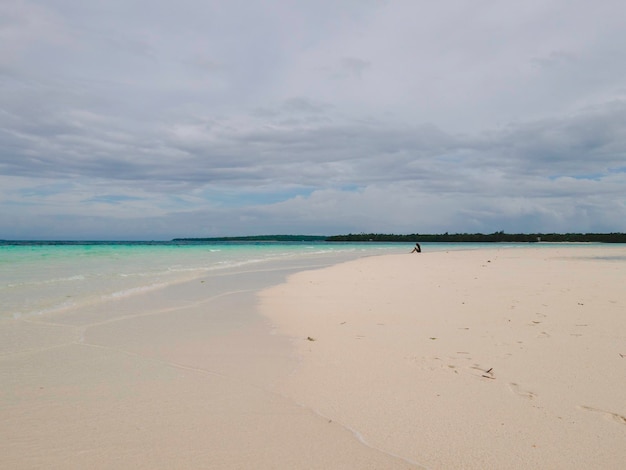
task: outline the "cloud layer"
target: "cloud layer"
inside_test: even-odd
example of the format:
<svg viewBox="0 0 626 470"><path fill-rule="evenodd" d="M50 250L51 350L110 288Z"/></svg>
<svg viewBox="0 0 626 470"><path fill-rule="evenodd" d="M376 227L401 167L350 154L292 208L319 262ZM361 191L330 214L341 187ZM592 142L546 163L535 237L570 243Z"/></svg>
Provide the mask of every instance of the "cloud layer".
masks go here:
<svg viewBox="0 0 626 470"><path fill-rule="evenodd" d="M165 239L174 237L274 233L420 232L459 231L626 231L626 50L626 23L620 2L547 1L509 2L459 0L454 2L372 1L337 2L183 1L91 2L6 0L0 10L0 238L82 238Z"/></svg>

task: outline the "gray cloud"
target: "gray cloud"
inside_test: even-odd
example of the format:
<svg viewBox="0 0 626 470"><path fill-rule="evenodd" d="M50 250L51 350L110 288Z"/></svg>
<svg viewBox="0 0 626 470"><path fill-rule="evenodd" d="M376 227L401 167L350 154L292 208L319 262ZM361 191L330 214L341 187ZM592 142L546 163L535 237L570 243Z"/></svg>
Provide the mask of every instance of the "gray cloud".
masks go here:
<svg viewBox="0 0 626 470"><path fill-rule="evenodd" d="M380 2L317 2L305 6L286 1L267 6L264 2L117 2L77 4L60 0L8 1L0 5L0 237L32 238L33 233L65 238L68 219L80 238L126 237L144 238L270 232L331 233L351 231L554 230L625 230L626 135L625 52L618 45L626 41L626 29L620 2L606 1L601 5L555 0L520 4Z"/></svg>

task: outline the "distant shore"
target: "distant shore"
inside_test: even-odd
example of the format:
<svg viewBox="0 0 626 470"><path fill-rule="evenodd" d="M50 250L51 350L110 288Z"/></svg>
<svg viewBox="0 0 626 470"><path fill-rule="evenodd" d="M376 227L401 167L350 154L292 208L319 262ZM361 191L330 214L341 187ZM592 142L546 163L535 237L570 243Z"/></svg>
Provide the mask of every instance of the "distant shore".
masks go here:
<svg viewBox="0 0 626 470"><path fill-rule="evenodd" d="M315 242L390 242L413 243L417 242L458 243L503 243L573 242L626 243L626 233L521 233L509 234L501 231L489 234L476 233L406 234L402 235L390 234L370 233L324 236L300 235L265 235L195 238L176 238L171 242L302 242L306 241Z"/></svg>

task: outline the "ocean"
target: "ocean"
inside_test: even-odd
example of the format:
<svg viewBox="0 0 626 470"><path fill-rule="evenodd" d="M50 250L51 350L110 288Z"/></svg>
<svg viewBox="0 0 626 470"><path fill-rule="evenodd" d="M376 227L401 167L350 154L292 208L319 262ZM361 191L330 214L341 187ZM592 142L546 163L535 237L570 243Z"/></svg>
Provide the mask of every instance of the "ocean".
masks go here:
<svg viewBox="0 0 626 470"><path fill-rule="evenodd" d="M144 294L175 284L206 276L257 270L261 271L280 266L290 266L306 269L360 257L386 253L398 253L410 251L410 244L377 244L302 242L277 243L271 242L246 243L242 242L193 243L187 242L0 242L0 318L18 318L37 315L49 315L130 296Z"/></svg>
<svg viewBox="0 0 626 470"><path fill-rule="evenodd" d="M410 252L414 245L403 243L278 242L82 242L2 241L0 245L0 318L17 318L66 312L126 297L145 294L179 283L203 277L257 271L262 272L281 267L296 270L312 269L366 256ZM422 251L493 248L493 243L423 243ZM497 244L501 247L529 246L527 244Z"/></svg>

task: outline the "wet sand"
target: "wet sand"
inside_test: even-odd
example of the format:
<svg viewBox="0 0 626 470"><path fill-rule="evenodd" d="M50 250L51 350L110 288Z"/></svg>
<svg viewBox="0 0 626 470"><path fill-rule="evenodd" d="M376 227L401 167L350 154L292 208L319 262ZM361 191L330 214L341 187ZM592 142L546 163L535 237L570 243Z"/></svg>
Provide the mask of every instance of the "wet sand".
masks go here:
<svg viewBox="0 0 626 470"><path fill-rule="evenodd" d="M300 362L295 372L276 383L280 394L359 434L370 446L430 468L592 469L620 469L626 461L626 253L625 247L605 245L536 247L532 248L423 253L367 258L320 270L302 272L290 277L287 283L264 291L261 296L262 312L294 343Z"/></svg>
<svg viewBox="0 0 626 470"><path fill-rule="evenodd" d="M157 291L116 300L75 311L0 321L0 468L25 469L166 469L179 468L260 469L283 468L416 468L409 463L363 444L353 432L284 396L275 386L298 365L290 339L275 334L273 326L256 312L257 289L283 281L284 276L301 268L284 266L272 270L212 276Z"/></svg>

